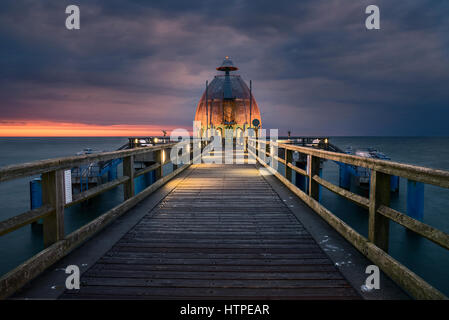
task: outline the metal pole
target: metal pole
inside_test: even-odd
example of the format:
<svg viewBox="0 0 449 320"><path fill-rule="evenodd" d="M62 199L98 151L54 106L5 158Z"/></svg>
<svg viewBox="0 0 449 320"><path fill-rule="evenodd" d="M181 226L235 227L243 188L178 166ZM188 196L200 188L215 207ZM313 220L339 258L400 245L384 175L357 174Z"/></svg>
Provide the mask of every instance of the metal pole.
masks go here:
<svg viewBox="0 0 449 320"><path fill-rule="evenodd" d="M213 97L211 101L210 112L209 116L210 120L209 122L210 124L211 129L212 127L212 110L214 101Z"/></svg>
<svg viewBox="0 0 449 320"><path fill-rule="evenodd" d="M249 127L253 126L252 125L252 80L250 80L250 120Z"/></svg>
<svg viewBox="0 0 449 320"><path fill-rule="evenodd" d="M224 113L224 93L223 91L222 104L222 122L224 125L225 120Z"/></svg>
<svg viewBox="0 0 449 320"><path fill-rule="evenodd" d="M207 130L209 125L208 120L208 81L206 81L206 104L205 102L206 106L206 130Z"/></svg>

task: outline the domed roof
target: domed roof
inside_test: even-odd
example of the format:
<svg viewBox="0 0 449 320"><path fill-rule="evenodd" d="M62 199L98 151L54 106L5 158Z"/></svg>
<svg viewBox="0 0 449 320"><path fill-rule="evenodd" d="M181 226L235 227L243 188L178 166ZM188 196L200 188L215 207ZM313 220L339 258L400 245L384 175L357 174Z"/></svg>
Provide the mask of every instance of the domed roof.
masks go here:
<svg viewBox="0 0 449 320"><path fill-rule="evenodd" d="M213 126L214 128L223 127L239 127L243 128L253 127L254 120L257 119L261 128L261 118L259 109L257 103L243 79L238 75L232 75L228 72L239 69L233 65L229 57L226 57L222 65L216 70L225 71L225 75L217 75L209 84L207 88L204 92L198 104L195 117L195 121L200 121L203 128ZM208 107L206 109L206 99Z"/></svg>

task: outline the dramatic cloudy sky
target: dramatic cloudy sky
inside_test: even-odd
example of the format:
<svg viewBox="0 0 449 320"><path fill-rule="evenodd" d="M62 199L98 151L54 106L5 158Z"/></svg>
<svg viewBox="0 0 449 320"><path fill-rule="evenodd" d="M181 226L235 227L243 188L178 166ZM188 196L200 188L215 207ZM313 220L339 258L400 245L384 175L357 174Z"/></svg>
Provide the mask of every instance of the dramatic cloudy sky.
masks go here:
<svg viewBox="0 0 449 320"><path fill-rule="evenodd" d="M254 94L262 112L264 127L281 129L281 133L290 129L295 135L449 135L449 0L370 1L338 0L283 1L279 0L176 1L162 0L2 0L0 4L0 135L38 135L46 131L55 134L85 133L89 135L118 134L124 135L146 131L157 132L161 128L190 127L205 81L212 78L225 55L231 55L245 81L253 80ZM71 32L65 28L65 6L76 3L81 8L81 30ZM370 4L379 5L381 12L381 30L368 31L365 27L365 7Z"/></svg>

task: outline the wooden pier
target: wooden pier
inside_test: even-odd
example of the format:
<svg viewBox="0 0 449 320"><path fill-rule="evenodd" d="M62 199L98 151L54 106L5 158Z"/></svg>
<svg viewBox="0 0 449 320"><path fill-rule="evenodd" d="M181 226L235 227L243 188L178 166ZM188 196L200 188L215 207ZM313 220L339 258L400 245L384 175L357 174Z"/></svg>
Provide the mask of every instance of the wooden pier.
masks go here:
<svg viewBox="0 0 449 320"><path fill-rule="evenodd" d="M360 299L358 295L271 187L261 176L254 165L195 165L192 171L156 208L152 210L140 221L91 268L82 277L82 286L80 290L67 290L61 299L222 299L231 298L254 299Z"/></svg>
<svg viewBox="0 0 449 320"><path fill-rule="evenodd" d="M65 299L105 298L158 299L178 298L185 299L239 298L254 299L360 299L360 284L351 284L311 235L299 217L309 211L314 212L356 249L384 271L386 275L414 297L420 299L446 299L444 295L411 271L388 255L388 224L391 220L445 248L449 248L449 236L441 231L389 208L389 174L449 188L448 172L279 143L251 139L245 142L246 164L217 165L211 164L194 164L200 156L195 142L188 142L191 162L174 167L174 172L163 174L163 165L167 162L170 149L178 147L174 144L170 144L104 153L48 160L0 168L0 182L39 174L43 174L43 207L0 222L0 236L43 218L43 226L45 249L2 277L0 281L0 298L7 298L78 248L89 243L89 239L107 229L117 218L122 217L168 182L181 174L184 178L155 206L147 208L144 215L124 232L82 275L80 290L67 290L59 297ZM64 203L62 171L74 166L95 161L104 161L123 158L123 176L75 196L72 203ZM68 235L64 234L64 208L98 195L122 184L124 185L124 202ZM354 194L323 179L316 173L322 158L370 168L373 174L369 198ZM320 185L368 210L369 238L364 238L318 202L318 190ZM309 207L295 214L261 174L261 167ZM134 190L134 178L155 170L157 181L138 193ZM291 183L292 171L308 177L309 186L307 195ZM138 170L134 166L134 158L152 152L156 162ZM299 169L291 163L294 150L308 157L308 170ZM270 166L277 161L285 164L285 173L281 174ZM274 148L283 148L283 158L271 154ZM210 147L203 142L198 150Z"/></svg>

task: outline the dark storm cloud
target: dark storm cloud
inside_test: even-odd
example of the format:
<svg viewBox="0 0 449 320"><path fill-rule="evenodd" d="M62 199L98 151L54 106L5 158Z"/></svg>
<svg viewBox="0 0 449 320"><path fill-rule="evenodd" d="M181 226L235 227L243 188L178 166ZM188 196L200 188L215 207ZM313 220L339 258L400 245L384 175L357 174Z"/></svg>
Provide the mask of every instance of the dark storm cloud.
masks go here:
<svg viewBox="0 0 449 320"><path fill-rule="evenodd" d="M69 31L64 28L65 7L73 1L44 1L3 0L0 15L0 121L30 119L105 124L151 124L187 126L191 124L197 102L203 90L205 80L211 79L223 55L231 55L246 80L253 79L255 96L260 106L265 127L292 131L296 134L411 135L434 134L449 135L449 127L446 123L449 118L449 5L448 1L414 0L399 3L388 1L313 0L307 1L205 1L81 0L77 2L81 9L81 31ZM379 5L381 12L381 31L367 31L364 26L365 7L373 3Z"/></svg>

